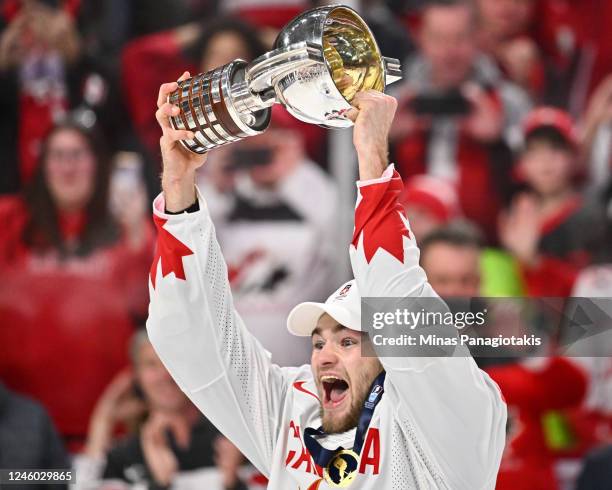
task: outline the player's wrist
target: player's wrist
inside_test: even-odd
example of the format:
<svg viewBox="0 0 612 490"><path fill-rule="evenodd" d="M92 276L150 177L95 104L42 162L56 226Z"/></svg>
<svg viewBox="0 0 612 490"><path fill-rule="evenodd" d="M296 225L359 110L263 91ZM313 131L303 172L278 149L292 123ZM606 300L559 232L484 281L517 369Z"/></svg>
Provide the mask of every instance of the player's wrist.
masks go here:
<svg viewBox="0 0 612 490"><path fill-rule="evenodd" d="M164 194L166 210L172 213L177 213L191 207L197 201L197 197L195 183L195 173L179 178L164 174L162 178L162 187Z"/></svg>
<svg viewBox="0 0 612 490"><path fill-rule="evenodd" d="M388 165L388 155L386 145L384 148L379 146L367 146L363 147L356 147L359 166L359 176L360 180L368 180L380 178Z"/></svg>

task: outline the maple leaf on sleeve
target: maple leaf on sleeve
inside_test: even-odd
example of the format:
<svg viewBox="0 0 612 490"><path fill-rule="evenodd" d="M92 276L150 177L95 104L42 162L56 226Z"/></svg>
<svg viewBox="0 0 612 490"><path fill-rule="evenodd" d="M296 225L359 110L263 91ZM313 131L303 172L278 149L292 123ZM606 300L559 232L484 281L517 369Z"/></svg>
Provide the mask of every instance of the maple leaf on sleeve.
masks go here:
<svg viewBox="0 0 612 490"><path fill-rule="evenodd" d="M403 218L404 210L397 200L403 188L402 180L398 172L394 171L392 177L388 180L358 187L361 197L355 212L355 227L352 241L352 245L357 248L360 236L363 235L363 245L366 261L369 263L376 252L380 247L403 263L404 255L403 236L410 238L410 234Z"/></svg>
<svg viewBox="0 0 612 490"><path fill-rule="evenodd" d="M153 288L155 289L158 264L161 260L161 266L162 278L173 272L177 279L186 280L182 259L185 256L192 255L193 251L180 241L163 227L168 220L154 215L154 222L158 233L155 256L152 264L150 273Z"/></svg>

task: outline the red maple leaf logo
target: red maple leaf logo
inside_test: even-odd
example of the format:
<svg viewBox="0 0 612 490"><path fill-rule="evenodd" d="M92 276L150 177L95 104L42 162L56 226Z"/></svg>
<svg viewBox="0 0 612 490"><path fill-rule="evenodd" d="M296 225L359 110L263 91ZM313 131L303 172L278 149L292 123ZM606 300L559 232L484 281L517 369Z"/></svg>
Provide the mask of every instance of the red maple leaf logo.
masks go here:
<svg viewBox="0 0 612 490"><path fill-rule="evenodd" d="M153 287L155 289L158 262L161 261L161 267L162 277L166 276L172 272L174 272L176 279L186 280L185 272L183 266L182 257L194 254L189 248L163 227L167 220L154 215L154 222L158 232L156 251L150 273Z"/></svg>
<svg viewBox="0 0 612 490"><path fill-rule="evenodd" d="M378 249L382 248L403 263L404 255L403 236L410 238L409 230L402 219L404 211L398 201L398 197L403 188L401 177L395 170L392 177L389 181L360 187L360 191L362 198L355 212L355 228L352 243L357 248L360 234L363 234L363 244L366 260L368 264Z"/></svg>

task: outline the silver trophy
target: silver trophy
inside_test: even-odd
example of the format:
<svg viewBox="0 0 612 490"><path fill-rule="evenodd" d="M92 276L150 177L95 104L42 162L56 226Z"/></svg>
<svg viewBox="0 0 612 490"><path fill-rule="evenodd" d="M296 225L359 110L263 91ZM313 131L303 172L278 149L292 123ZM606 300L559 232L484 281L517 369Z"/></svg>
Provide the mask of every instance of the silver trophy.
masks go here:
<svg viewBox="0 0 612 490"><path fill-rule="evenodd" d="M350 127L353 123L343 115L351 108L350 103L359 91L371 89L383 91L386 85L401 79L399 60L383 57L368 26L354 10L345 6L329 6L312 9L299 15L283 28L277 39L275 49L249 63L239 59L208 72L179 82L179 88L169 96L169 101L180 108L180 115L170 118L173 128L193 131L194 139L181 141L184 147L196 153L204 153L212 149L265 131L270 122L272 104L281 103L296 119L329 128Z"/></svg>

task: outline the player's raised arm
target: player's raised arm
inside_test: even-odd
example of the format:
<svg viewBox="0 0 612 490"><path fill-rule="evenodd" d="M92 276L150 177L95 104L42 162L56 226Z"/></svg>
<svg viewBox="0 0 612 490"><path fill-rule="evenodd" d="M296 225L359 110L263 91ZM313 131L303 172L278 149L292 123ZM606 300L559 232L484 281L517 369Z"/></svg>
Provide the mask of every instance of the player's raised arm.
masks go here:
<svg viewBox="0 0 612 490"><path fill-rule="evenodd" d="M255 466L266 475L269 471L281 405L285 389L285 380L279 367L271 364L268 354L246 329L240 316L235 312L227 276L227 268L215 236L215 231L204 200L195 187L195 170L204 164L207 157L189 152L180 145L179 140L194 137L188 131L173 130L167 118L178 113L178 108L166 102L168 94L177 88L176 82L162 85L159 93L157 119L164 133L160 141L163 160L162 194L154 200L154 218L158 232L157 250L150 277L150 304L147 332L158 354L180 387L201 410L227 437L231 439Z"/></svg>
<svg viewBox="0 0 612 490"><path fill-rule="evenodd" d="M433 455L434 460L431 464L441 469L453 489L493 488L504 443L506 411L498 389L485 373L479 370L471 357L449 358L399 357L383 357L378 355L390 381L385 395L397 399L397 415L417 430L427 446L425 452ZM381 93L367 92L358 94L355 100L357 109L349 115L355 121L354 142L359 159L358 197L355 213L355 229L350 251L351 263L361 297L436 297L419 262L419 251L402 208L397 199L402 190L402 181L396 170L387 164L387 135L395 110L395 101Z"/></svg>

